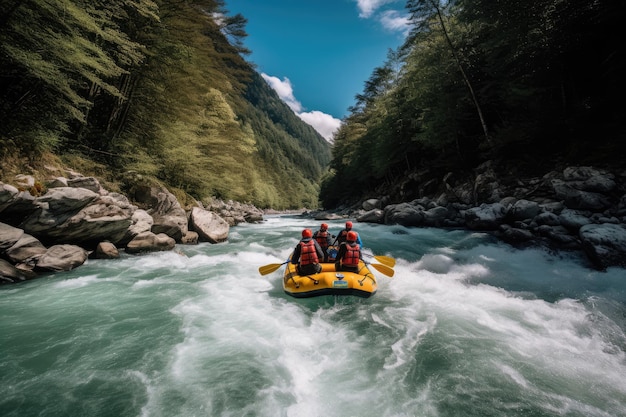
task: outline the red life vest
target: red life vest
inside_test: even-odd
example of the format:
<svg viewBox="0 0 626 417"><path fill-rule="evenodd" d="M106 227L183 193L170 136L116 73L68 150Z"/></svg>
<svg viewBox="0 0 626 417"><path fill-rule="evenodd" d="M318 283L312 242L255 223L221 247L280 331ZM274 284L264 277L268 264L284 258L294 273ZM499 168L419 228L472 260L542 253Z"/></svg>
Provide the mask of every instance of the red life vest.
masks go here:
<svg viewBox="0 0 626 417"><path fill-rule="evenodd" d="M347 243L346 248L346 252L342 260L342 264L348 266L358 266L360 258L360 245L356 244L352 245Z"/></svg>
<svg viewBox="0 0 626 417"><path fill-rule="evenodd" d="M326 249L328 246L328 231L317 231L315 237L316 240L322 249Z"/></svg>
<svg viewBox="0 0 626 417"><path fill-rule="evenodd" d="M315 241L311 239L307 242L300 242L301 249L300 260L300 265L306 265L315 263L319 263L319 261L316 250L315 245Z"/></svg>

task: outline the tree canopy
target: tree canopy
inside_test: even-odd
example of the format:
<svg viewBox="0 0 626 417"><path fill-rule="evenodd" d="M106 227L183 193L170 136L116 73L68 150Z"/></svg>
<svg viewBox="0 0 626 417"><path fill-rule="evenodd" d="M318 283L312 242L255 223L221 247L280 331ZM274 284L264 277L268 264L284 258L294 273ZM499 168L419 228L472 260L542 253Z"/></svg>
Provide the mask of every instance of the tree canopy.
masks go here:
<svg viewBox="0 0 626 417"><path fill-rule="evenodd" d="M151 177L200 199L214 197L250 202L262 207L287 208L318 206L319 180L330 159L330 146L316 131L293 114L242 56L249 52L244 46L246 19L241 15L229 16L223 0L168 1L162 0L74 0L60 1L38 0L6 0L0 6L0 158L10 150L33 158L48 152L60 155L76 154L88 161L108 166L112 175L132 170Z"/></svg>
<svg viewBox="0 0 626 417"><path fill-rule="evenodd" d="M514 1L460 0L453 1L409 0L406 5L411 17L411 31L404 44L390 55L387 61L374 71L335 138L330 173L325 177L322 187L323 204L328 207L377 193L387 193L401 179L423 169L441 177L447 172L471 168L488 159L514 160L529 170L555 165L559 162L590 163L608 163L624 153L624 76L624 47L618 32L625 13L623 2L612 0L592 2L577 0Z"/></svg>

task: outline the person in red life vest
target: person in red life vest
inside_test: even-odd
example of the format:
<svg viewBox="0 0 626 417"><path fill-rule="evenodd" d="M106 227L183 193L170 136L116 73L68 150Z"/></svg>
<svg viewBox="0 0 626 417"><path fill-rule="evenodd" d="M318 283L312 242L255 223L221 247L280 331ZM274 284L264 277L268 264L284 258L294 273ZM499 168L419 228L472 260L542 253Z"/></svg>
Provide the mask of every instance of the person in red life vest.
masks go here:
<svg viewBox="0 0 626 417"><path fill-rule="evenodd" d="M345 225L345 228L340 231L337 236L336 242L340 245L345 242L346 242L347 238L347 234L352 230L353 223L351 221L347 221ZM357 233L357 237L356 242L360 245L362 245L360 238Z"/></svg>
<svg viewBox="0 0 626 417"><path fill-rule="evenodd" d="M313 235L313 239L315 239L321 248L324 253L324 257L323 262L328 262L328 249L331 245L332 240L335 236L331 235L328 231L328 224L322 223L320 227L320 230L316 231Z"/></svg>
<svg viewBox="0 0 626 417"><path fill-rule="evenodd" d="M320 264L320 259L323 259L324 253L318 243L312 237L312 233L311 229L304 229L302 232L302 238L292 253L291 264L298 264L298 275L311 275L321 272L322 268Z"/></svg>
<svg viewBox="0 0 626 417"><path fill-rule="evenodd" d="M358 264L361 259L361 245L357 241L358 236L356 232L352 231L347 233L346 241L340 245L335 264L336 271L343 271L358 272L359 270Z"/></svg>

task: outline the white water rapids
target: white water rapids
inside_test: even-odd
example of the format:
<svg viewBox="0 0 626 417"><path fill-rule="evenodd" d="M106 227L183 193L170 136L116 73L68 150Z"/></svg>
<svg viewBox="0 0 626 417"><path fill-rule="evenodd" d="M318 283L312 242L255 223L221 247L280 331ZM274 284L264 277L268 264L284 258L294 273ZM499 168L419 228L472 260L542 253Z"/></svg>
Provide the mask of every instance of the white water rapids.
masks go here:
<svg viewBox="0 0 626 417"><path fill-rule="evenodd" d="M310 219L277 215L260 224L233 227L227 244L176 247L178 252L126 255L118 260L91 260L76 270L0 288L0 416L134 416L157 417L188 416L354 417L463 416L626 416L626 274L623 268L600 272L589 269L581 258L554 254L539 249L517 250L477 233L354 223L369 253L397 258L393 279L374 271L380 287L370 299L328 296L295 300L282 292L282 269L260 277L258 266L284 262L299 239L301 228L320 226ZM332 233L339 232L344 222L329 222Z"/></svg>

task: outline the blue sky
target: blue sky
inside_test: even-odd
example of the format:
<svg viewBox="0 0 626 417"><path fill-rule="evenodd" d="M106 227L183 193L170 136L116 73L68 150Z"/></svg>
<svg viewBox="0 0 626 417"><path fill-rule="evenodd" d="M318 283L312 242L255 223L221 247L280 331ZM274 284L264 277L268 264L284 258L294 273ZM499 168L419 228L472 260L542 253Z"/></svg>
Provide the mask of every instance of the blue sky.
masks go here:
<svg viewBox="0 0 626 417"><path fill-rule="evenodd" d="M405 0L226 0L226 8L231 16L240 13L248 20L244 45L253 52L245 58L256 65L257 69L295 113L318 130L328 140L340 124L340 119L348 115L348 108L355 103L354 97L363 91L364 84L370 77L374 69L384 64L389 49L395 49L403 42L406 30Z"/></svg>

